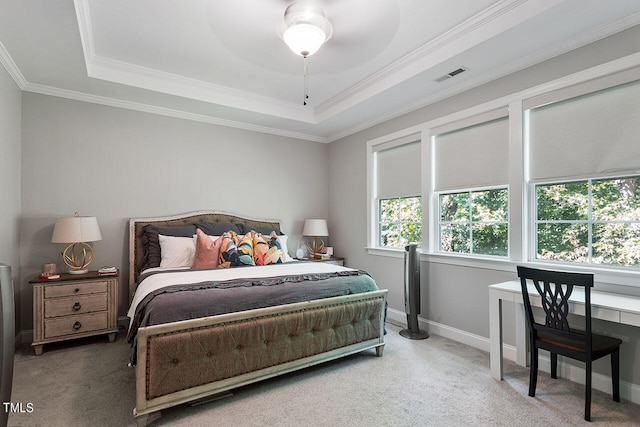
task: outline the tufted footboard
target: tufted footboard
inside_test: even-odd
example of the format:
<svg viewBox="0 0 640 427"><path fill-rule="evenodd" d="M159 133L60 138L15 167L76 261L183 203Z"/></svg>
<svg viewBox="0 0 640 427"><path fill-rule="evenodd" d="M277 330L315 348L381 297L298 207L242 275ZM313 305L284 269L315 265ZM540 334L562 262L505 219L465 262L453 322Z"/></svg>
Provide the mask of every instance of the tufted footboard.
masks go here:
<svg viewBox="0 0 640 427"><path fill-rule="evenodd" d="M136 406L134 413L139 425L145 425L150 414L172 406L195 400L254 382L372 348L381 356L384 345L384 330L386 290L371 292L253 310L142 328L138 332L136 379Z"/></svg>

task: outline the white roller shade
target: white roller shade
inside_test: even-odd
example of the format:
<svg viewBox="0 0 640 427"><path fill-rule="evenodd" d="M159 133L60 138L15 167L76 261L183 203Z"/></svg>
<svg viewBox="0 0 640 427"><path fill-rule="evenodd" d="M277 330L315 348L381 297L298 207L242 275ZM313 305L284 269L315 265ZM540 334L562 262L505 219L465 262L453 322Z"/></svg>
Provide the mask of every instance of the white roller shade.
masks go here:
<svg viewBox="0 0 640 427"><path fill-rule="evenodd" d="M377 193L377 198L384 199L399 197L421 196L421 145L419 140L412 142L398 145L394 144L385 145L390 148L375 150Z"/></svg>
<svg viewBox="0 0 640 427"><path fill-rule="evenodd" d="M580 178L637 171L640 170L640 82L634 82L530 110L529 115L529 137L530 177L534 180L542 180L554 178Z"/></svg>
<svg viewBox="0 0 640 427"><path fill-rule="evenodd" d="M435 150L434 154L435 164L435 191L441 191L501 185L508 183L508 162L509 124L507 116L496 119L435 136Z"/></svg>

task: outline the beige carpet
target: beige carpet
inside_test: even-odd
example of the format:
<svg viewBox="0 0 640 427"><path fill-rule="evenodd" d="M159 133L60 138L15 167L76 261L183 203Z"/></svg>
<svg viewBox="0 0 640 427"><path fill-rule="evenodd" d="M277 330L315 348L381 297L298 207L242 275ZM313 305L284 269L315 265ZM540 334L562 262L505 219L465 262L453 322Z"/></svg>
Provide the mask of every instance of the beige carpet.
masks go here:
<svg viewBox="0 0 640 427"><path fill-rule="evenodd" d="M398 333L400 328L390 325L383 358L379 358L371 351L243 388L230 397L196 406L182 406L164 411L162 416L151 424L155 426L505 426L552 426L597 425L640 426L640 406L625 401L615 404L607 394L593 391L592 424L583 421L583 386L563 379L552 380L542 372L536 398L528 398L528 370L505 362L505 381L497 382L490 377L488 353L436 336L420 341L405 340ZM134 405L134 371L127 367L129 350L121 332L116 343L110 344L102 337L45 346L44 355L36 357L29 346L21 347L16 354L12 402L33 403L32 413L10 413L9 426L133 426L132 409Z"/></svg>

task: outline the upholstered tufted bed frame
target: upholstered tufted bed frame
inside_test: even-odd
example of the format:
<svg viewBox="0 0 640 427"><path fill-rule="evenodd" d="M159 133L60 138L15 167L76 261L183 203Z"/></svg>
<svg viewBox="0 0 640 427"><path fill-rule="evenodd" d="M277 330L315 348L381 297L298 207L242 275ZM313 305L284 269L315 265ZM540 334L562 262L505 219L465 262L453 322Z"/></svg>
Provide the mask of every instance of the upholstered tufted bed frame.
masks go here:
<svg viewBox="0 0 640 427"><path fill-rule="evenodd" d="M133 413L139 425L147 425L149 415L170 407L227 391L237 387L373 348L380 357L384 346L384 327L386 290L370 292L258 309L141 328L138 332L136 376L136 406ZM221 212L196 212L167 217L130 219L130 296L134 293L136 280L142 265L143 251L140 239L142 229L146 224L165 225L182 225L205 222L242 223L258 227L280 226L278 221L252 219Z"/></svg>

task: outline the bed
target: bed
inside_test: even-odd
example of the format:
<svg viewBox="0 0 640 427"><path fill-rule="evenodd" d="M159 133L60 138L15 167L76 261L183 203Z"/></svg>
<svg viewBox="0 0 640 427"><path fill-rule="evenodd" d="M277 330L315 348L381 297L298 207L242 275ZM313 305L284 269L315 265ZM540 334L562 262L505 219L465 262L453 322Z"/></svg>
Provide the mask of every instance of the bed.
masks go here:
<svg viewBox="0 0 640 427"><path fill-rule="evenodd" d="M128 314L131 320L128 340L133 343L132 360L136 374L136 404L133 413L138 425L145 425L163 409L217 395L241 386L370 349L379 357L383 354L387 291L379 289L365 272L325 263L296 261L287 256L287 236L283 234L280 221L249 218L217 211L200 211L164 217L134 218L129 221L129 286L131 307ZM219 236L231 234L242 236L252 234L258 263L257 239L268 241L274 261L265 265L219 268L206 264L190 269L172 264L173 249L168 242L188 245L188 237L197 242L227 242ZM202 244L198 243L195 258L202 261ZM215 298L216 304L210 304L205 298ZM227 255L224 244L218 251ZM194 267L198 261L190 260ZM185 311L178 307L189 306ZM238 262L237 256L231 262Z"/></svg>

